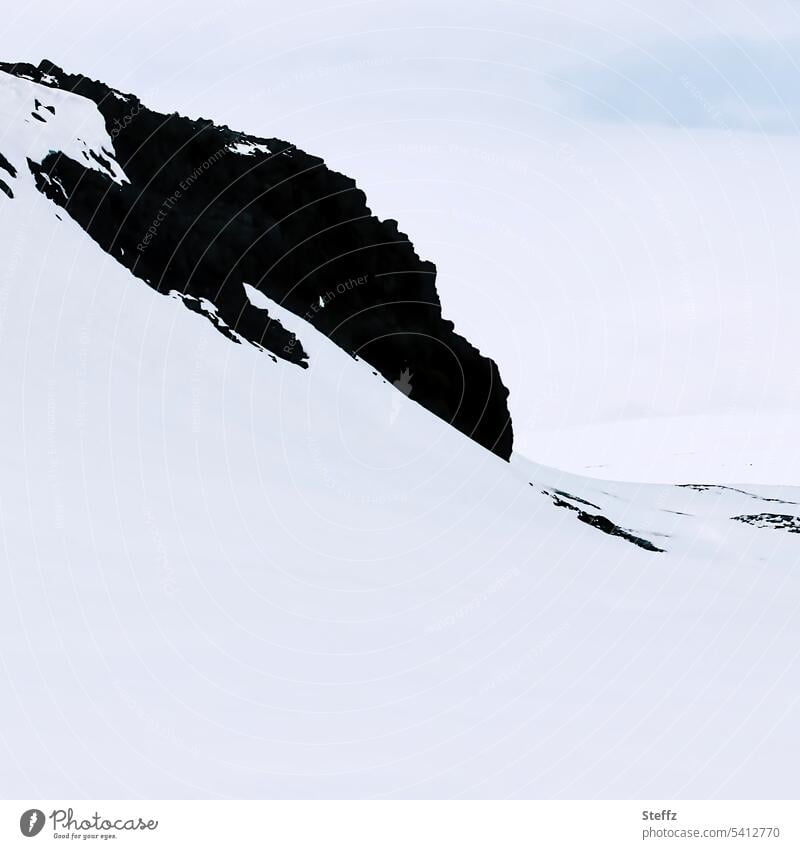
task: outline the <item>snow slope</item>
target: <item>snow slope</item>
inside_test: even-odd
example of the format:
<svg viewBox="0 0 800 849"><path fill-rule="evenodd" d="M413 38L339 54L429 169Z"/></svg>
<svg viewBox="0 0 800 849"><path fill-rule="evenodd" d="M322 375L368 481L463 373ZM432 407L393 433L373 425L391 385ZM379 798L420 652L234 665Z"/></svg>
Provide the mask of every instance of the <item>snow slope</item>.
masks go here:
<svg viewBox="0 0 800 849"><path fill-rule="evenodd" d="M700 489L601 482L537 466L520 457L507 465L415 404L307 326L303 328L312 366L305 372L220 336L208 322L136 281L35 190L22 158L17 125L5 125L0 150L15 158L14 200L0 194L0 564L0 796L37 798L214 797L784 797L797 795L798 543L795 533L731 519L756 514L800 515L800 490L785 488ZM113 151L112 140L98 133L91 104L80 101L58 111L95 150ZM657 553L590 525L596 515L663 550ZM289 330L301 321L272 305Z"/></svg>

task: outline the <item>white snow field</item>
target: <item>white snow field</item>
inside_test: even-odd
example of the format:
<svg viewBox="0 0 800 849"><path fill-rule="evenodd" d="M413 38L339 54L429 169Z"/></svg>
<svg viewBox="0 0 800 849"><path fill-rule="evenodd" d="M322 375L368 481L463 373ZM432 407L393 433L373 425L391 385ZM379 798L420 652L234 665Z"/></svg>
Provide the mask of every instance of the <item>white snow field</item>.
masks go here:
<svg viewBox="0 0 800 849"><path fill-rule="evenodd" d="M0 194L0 792L5 798L364 797L797 797L800 537L786 530L800 513L800 489L751 487L698 489L589 480L536 465L520 457L507 465L419 407L297 319L271 304L278 318L299 334L311 360L307 372L225 339L203 318L131 277L35 190L24 160L57 148L81 155L72 139L112 152L92 103L63 96L51 122L25 121L36 96L50 104L56 94L2 76L0 149L18 169L13 201ZM664 551L649 551L579 520L599 513ZM783 516L755 527L730 517L769 513Z"/></svg>

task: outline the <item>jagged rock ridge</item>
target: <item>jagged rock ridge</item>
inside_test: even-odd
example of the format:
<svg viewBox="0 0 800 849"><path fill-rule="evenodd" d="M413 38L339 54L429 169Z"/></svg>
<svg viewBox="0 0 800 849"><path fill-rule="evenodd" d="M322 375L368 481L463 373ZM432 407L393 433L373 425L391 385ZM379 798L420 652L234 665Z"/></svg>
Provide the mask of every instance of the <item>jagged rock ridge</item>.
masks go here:
<svg viewBox="0 0 800 849"><path fill-rule="evenodd" d="M321 331L342 348L372 364L390 383L409 375L405 394L506 460L510 456L513 438L507 396L496 365L455 332L453 324L443 318L433 262L421 260L394 220L381 221L373 216L354 180L327 168L321 159L301 151L286 141L248 136L202 118L196 120L150 111L135 97L43 61L38 65L0 63L0 70L51 88L72 92L95 102L114 144L113 157L130 182L115 181L109 163L97 152L90 155L107 173L55 152L29 166L39 190L62 208L107 252L160 293L179 292L189 307L206 314L218 329L234 340L245 339L301 367L309 363L301 341L248 299L244 284L250 284ZM49 116L38 104L33 117L46 122Z"/></svg>

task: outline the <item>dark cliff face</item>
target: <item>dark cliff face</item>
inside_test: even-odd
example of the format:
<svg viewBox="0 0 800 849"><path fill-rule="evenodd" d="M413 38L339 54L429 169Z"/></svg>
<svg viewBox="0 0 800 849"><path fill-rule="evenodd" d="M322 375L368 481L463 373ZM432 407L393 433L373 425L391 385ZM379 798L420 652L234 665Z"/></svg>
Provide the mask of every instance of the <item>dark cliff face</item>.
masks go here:
<svg viewBox="0 0 800 849"><path fill-rule="evenodd" d="M254 138L210 122L152 112L133 95L123 95L102 84L43 62L38 66L0 63L1 70L80 95L96 103L115 146L114 155L131 183L120 185L96 170L53 152L41 163L28 162L40 191L64 209L104 250L159 292L181 292L187 305L208 315L218 329L237 341L243 338L300 367L309 365L302 343L263 310L251 306L243 284L247 282L315 327L346 351L365 360L393 384L410 375L411 398L506 460L513 449L506 391L494 362L483 356L444 319L435 284L436 266L419 258L394 221L380 221L370 213L365 196L352 179L327 168L323 161L281 140Z"/></svg>

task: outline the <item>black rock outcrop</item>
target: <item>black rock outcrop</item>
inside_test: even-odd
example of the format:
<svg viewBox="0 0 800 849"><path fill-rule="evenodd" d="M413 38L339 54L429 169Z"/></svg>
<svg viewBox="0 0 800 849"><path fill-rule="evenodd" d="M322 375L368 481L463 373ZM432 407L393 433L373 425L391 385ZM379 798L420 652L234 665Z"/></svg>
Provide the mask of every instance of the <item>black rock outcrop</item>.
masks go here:
<svg viewBox="0 0 800 849"><path fill-rule="evenodd" d="M53 152L40 163L28 162L40 191L60 206L106 251L160 293L178 291L193 310L206 303L214 307L204 311L230 338L247 340L301 367L309 363L302 343L265 310L252 307L243 284L247 282L324 333L344 350L367 361L391 383L409 374L411 398L506 460L512 451L512 431L505 389L495 363L478 352L442 315L433 263L419 259L410 241L393 220L381 221L370 213L365 196L352 179L326 167L323 161L282 140L251 137L205 120L150 111L138 99L80 75L68 74L48 61L37 65L0 63L2 71L83 96L97 104L115 148L113 155L130 182L114 182L108 159L95 154L95 161L106 173Z"/></svg>

